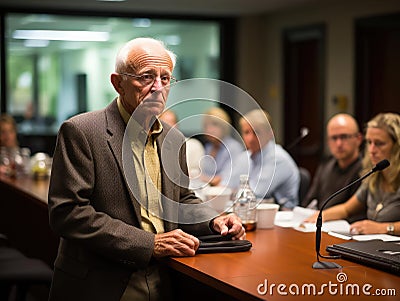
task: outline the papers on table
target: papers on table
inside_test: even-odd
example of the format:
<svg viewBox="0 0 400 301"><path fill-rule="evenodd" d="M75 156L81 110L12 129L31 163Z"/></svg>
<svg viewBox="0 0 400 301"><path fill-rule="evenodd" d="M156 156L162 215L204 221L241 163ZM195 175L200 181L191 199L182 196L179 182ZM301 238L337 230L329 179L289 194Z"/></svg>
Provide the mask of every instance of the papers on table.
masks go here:
<svg viewBox="0 0 400 301"><path fill-rule="evenodd" d="M350 234L350 224L345 220L335 220L331 221L323 222L321 230L324 232L328 232L329 233L334 231L339 233L343 233L344 236L346 233ZM297 227L295 227L296 230L304 232L315 232L316 230L316 224L314 223L305 223L301 224Z"/></svg>
<svg viewBox="0 0 400 301"><path fill-rule="evenodd" d="M278 211L276 214L275 221L275 225L283 227L287 227L296 228L300 226L306 218L307 218L314 214L317 211L312 209L300 207L296 206L293 210L294 211Z"/></svg>
<svg viewBox="0 0 400 301"><path fill-rule="evenodd" d="M295 207L292 211L278 211L275 220L275 225L283 227L287 227L295 229L302 232L315 232L316 228L315 223L304 223L303 221L307 218L314 214L316 210L308 208L299 207ZM324 222L322 226L322 231L327 232L334 230L346 232L349 232L350 227L347 221L343 220L336 221L332 221Z"/></svg>
<svg viewBox="0 0 400 301"><path fill-rule="evenodd" d="M360 241L373 240L377 239L385 241L400 241L400 237L398 236L391 235L385 234L366 234L364 235L354 235L351 237L355 240Z"/></svg>
<svg viewBox="0 0 400 301"><path fill-rule="evenodd" d="M316 223L303 223L304 220L315 213L317 211L309 208L298 207L294 207L293 211L278 211L275 218L275 225L280 227L293 228L299 231L304 232L316 232ZM345 220L335 220L331 221L323 222L321 230L333 236L348 240L353 239L359 241L364 241L377 239L385 241L400 241L400 237L386 234L353 235L350 232L350 224Z"/></svg>
<svg viewBox="0 0 400 301"><path fill-rule="evenodd" d="M327 233L333 236L347 240L354 239L352 240L361 241L377 240L388 241L400 241L400 237L398 236L391 235L385 234L373 234L355 235L344 233L339 233L335 231L331 231Z"/></svg>

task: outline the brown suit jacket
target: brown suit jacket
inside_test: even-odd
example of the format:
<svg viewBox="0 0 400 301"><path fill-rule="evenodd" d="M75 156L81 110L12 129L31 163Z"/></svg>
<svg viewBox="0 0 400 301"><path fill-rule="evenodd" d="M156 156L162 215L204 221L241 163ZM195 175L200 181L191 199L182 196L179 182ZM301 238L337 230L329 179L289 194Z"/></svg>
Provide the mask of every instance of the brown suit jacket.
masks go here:
<svg viewBox="0 0 400 301"><path fill-rule="evenodd" d="M140 229L140 205L135 198L135 178L131 184L131 191L125 177L122 157L125 126L115 100L103 110L81 114L64 122L60 129L54 154L49 193L49 217L50 225L55 233L60 236L60 246L56 260L50 300L108 300L119 300L125 289L132 272L146 267L151 262L154 245L154 234ZM162 190L164 196L175 204L200 202L191 191L186 188L188 184L184 140L184 136L178 131L163 124L164 130L157 139L160 155L175 155L176 160L162 160L168 164L162 163ZM215 212L204 207L200 210L180 210L179 206L172 206L168 200L164 207L165 223L165 232L179 227L195 235L211 234L207 221L191 225L186 224L195 214L199 213L210 219L215 216ZM182 166L183 174L179 172ZM186 220L181 224L182 219Z"/></svg>

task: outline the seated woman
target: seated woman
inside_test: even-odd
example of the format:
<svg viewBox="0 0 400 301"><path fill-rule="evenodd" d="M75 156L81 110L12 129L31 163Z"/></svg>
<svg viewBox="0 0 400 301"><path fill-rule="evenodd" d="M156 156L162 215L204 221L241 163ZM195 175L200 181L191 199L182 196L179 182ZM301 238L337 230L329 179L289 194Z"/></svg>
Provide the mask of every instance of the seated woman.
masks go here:
<svg viewBox="0 0 400 301"><path fill-rule="evenodd" d="M356 222L350 225L352 234L386 234L400 235L400 115L395 113L380 113L367 123L365 137L366 141L363 162L364 173L370 170L379 162L384 159L388 159L391 162L389 167L380 172L376 172L367 179L350 199L344 203L329 208L323 211L323 221L339 219L344 219L363 211L366 210L367 214L367 219ZM317 213L304 221L307 222L315 222L319 213Z"/></svg>
<svg viewBox="0 0 400 301"><path fill-rule="evenodd" d="M203 122L203 129L206 141L205 144L205 156L201 163L201 168L203 173L202 177L203 181L213 186L218 185L221 181L221 175L225 172L231 170L233 163L242 152L243 148L242 144L231 136L232 121L228 114L222 109L218 107L212 107L204 113Z"/></svg>

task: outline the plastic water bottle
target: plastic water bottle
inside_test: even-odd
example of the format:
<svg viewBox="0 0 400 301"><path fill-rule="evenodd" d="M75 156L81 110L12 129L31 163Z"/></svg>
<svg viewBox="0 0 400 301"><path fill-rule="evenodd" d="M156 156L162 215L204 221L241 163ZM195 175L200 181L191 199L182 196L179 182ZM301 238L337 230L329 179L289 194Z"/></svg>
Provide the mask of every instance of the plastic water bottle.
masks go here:
<svg viewBox="0 0 400 301"><path fill-rule="evenodd" d="M252 190L249 185L249 175L240 175L240 186L235 199L233 211L241 218L244 227L246 231L251 231L255 230L257 225L256 218L256 198Z"/></svg>

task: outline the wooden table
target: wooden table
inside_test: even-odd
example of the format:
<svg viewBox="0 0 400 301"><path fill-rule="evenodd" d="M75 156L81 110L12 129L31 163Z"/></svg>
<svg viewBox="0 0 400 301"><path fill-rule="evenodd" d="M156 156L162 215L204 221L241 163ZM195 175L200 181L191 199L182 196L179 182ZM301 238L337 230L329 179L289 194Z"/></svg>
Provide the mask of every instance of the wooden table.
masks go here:
<svg viewBox="0 0 400 301"><path fill-rule="evenodd" d="M209 287L225 295L224 300L353 300L399 300L400 290L400 277L389 273L344 260L335 260L344 268L331 270L314 270L311 265L316 261L315 248L315 233L303 233L290 228L275 227L269 230L259 230L247 233L247 238L254 244L250 252L215 254L203 254L188 258L173 258L168 261L168 265L183 275L189 276L203 284L203 288L194 292L192 288L181 294L195 295L196 300L217 300L205 291ZM321 250L328 244L345 242L340 239L323 233ZM316 293L330 283L336 286L337 294L330 293L327 286L320 296L313 294L312 285L316 286ZM386 295L396 293L397 296L375 297L366 295L362 293L363 286L370 294L384 292ZM360 288L359 296L351 290L351 286ZM337 276L341 280L347 276L347 281L339 282ZM303 286L305 289L305 293L300 292ZM349 291L346 296L346 286ZM336 289L332 285L332 290ZM300 291L296 292L297 287Z"/></svg>
<svg viewBox="0 0 400 301"><path fill-rule="evenodd" d="M247 233L247 238L254 244L250 252L210 254L203 254L193 257L165 259L166 264L172 269L174 277L173 283L179 293L179 300L200 300L204 301L219 300L323 300L398 300L400 293L400 277L389 273L344 260L335 260L344 267L340 270L314 270L311 266L316 259L315 250L315 233L304 233L288 228L275 227L268 230L259 230ZM48 224L47 196L49 179L35 180L29 177L16 179L10 179L0 175L0 231L8 236L11 242L29 256L40 258L52 266L57 252L58 240L52 232ZM370 294L380 289L387 294L393 294L395 289L396 296L367 296L361 292L363 286L371 284ZM325 286L325 292L319 296L306 295L301 293L302 286L307 289L313 285L319 290ZM322 251L328 244L344 242L340 239L323 233L321 247ZM360 295L346 295L346 285L360 288ZM330 294L327 286L337 284L338 293ZM347 281L340 283L337 279L340 272L345 273L339 275L347 277ZM297 287L301 290L297 295L295 291ZM342 283L343 293L339 291Z"/></svg>
<svg viewBox="0 0 400 301"><path fill-rule="evenodd" d="M1 197L0 206L0 232L7 236L11 245L19 249L27 256L41 259L47 263L52 268L55 259L59 240L51 230L49 226L48 217L47 198L49 183L49 179L44 179L36 180L31 177L11 178L2 175L0 178L0 193Z"/></svg>

